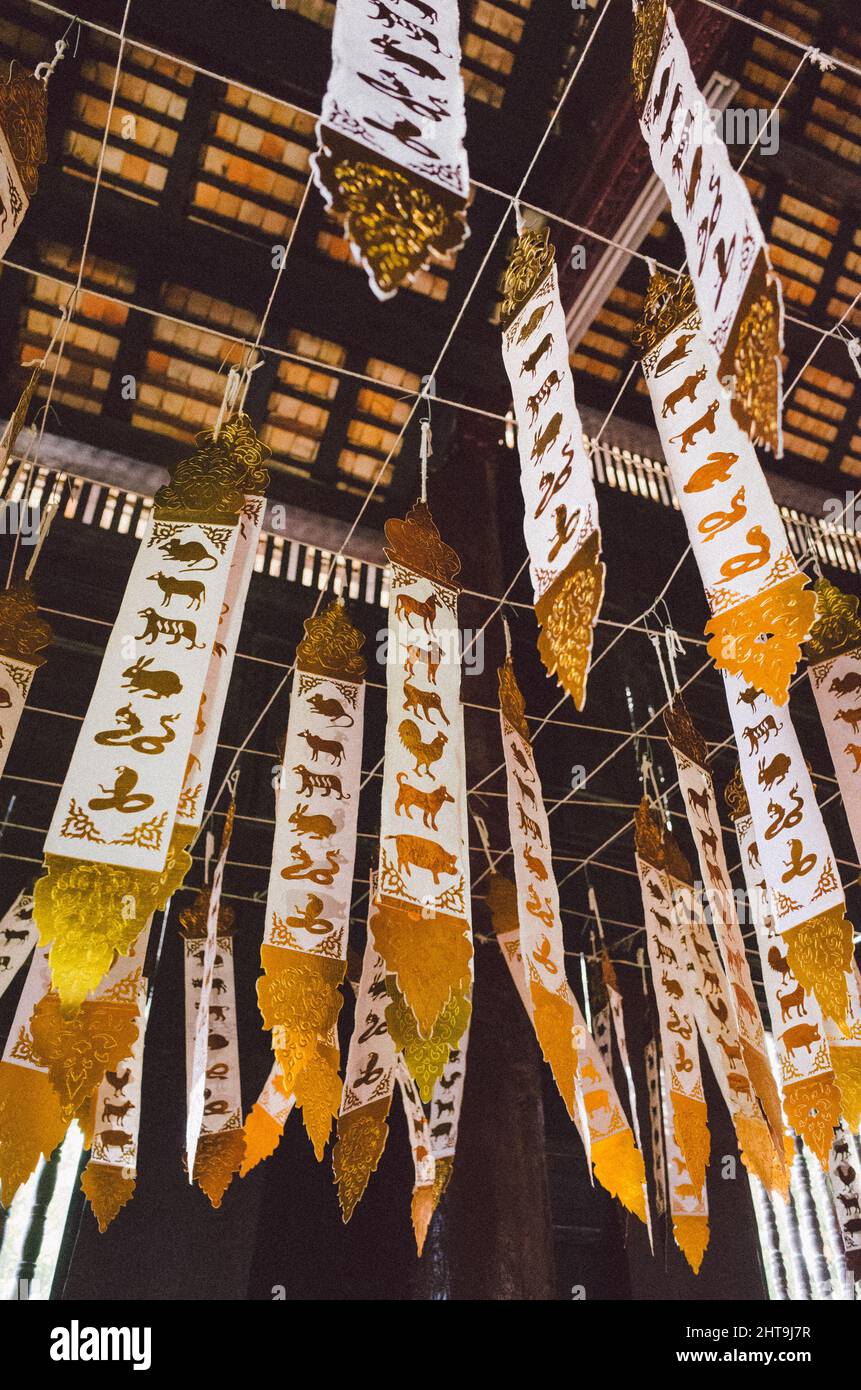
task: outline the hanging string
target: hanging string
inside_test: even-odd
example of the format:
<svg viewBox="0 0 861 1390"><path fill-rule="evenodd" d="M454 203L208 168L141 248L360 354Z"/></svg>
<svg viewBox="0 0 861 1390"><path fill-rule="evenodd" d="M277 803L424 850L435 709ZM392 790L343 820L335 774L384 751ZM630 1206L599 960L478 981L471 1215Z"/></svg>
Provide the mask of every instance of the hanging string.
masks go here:
<svg viewBox="0 0 861 1390"><path fill-rule="evenodd" d="M676 691L672 688L664 660L663 649L663 635L659 632L653 632L646 626L646 634L654 649L665 691L667 704L671 706Z"/></svg>
<svg viewBox="0 0 861 1390"><path fill-rule="evenodd" d="M808 550L810 558L816 578L821 580L823 576L819 554L814 537L811 535L808 536Z"/></svg>
<svg viewBox="0 0 861 1390"><path fill-rule="evenodd" d="M241 389L243 378L243 368L232 365L229 369L218 413L213 431L213 440L217 441L224 423L225 417L229 418L233 413Z"/></svg>
<svg viewBox="0 0 861 1390"><path fill-rule="evenodd" d="M512 655L512 644L510 628L507 618L502 616L502 622L504 634L506 658L510 660Z"/></svg>
<svg viewBox="0 0 861 1390"><path fill-rule="evenodd" d="M599 911L596 893L594 887L590 884L587 890L587 896L589 909L593 916L598 930L598 934L602 947L606 946L602 920Z"/></svg>
<svg viewBox="0 0 861 1390"><path fill-rule="evenodd" d="M422 419L420 423L420 496L422 503L427 503L427 479L428 459L432 451L432 442L430 412L427 417Z"/></svg>

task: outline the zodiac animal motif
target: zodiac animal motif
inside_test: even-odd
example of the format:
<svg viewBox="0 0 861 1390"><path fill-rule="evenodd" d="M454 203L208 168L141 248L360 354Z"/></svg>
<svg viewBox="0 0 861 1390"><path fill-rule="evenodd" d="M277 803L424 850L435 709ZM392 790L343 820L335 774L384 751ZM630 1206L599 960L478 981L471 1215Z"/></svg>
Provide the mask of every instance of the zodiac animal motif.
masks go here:
<svg viewBox="0 0 861 1390"><path fill-rule="evenodd" d="M647 888L651 897L655 900L660 902L666 905L666 897L660 886L652 880L647 880Z"/></svg>
<svg viewBox="0 0 861 1390"><path fill-rule="evenodd" d="M541 464L547 451L556 440L559 435L563 420L561 412L556 412L547 425L534 439L530 457L531 462Z"/></svg>
<svg viewBox="0 0 861 1390"><path fill-rule="evenodd" d="M727 1072L727 1082L731 1091L735 1095L744 1095L748 1097L752 1095L750 1082L745 1074L732 1071Z"/></svg>
<svg viewBox="0 0 861 1390"><path fill-rule="evenodd" d="M661 414L663 419L669 414L674 416L676 408L684 399L693 403L698 385L706 378L706 368L702 367L695 373L688 376L683 383L668 394L663 404Z"/></svg>
<svg viewBox="0 0 861 1390"><path fill-rule="evenodd" d="M194 540L182 542L177 537L172 537L160 543L159 547L164 558L182 564L186 572L194 570L212 570L218 567L218 559L210 553L202 543ZM212 563L205 564L206 559Z"/></svg>
<svg viewBox="0 0 861 1390"><path fill-rule="evenodd" d="M786 754L776 754L767 765L764 758L759 760L758 767L758 784L770 791L773 786L782 784L791 769L791 760Z"/></svg>
<svg viewBox="0 0 861 1390"><path fill-rule="evenodd" d="M523 858L529 872L540 881L546 881L548 876L548 872L544 864L541 860L531 853L528 844L523 844Z"/></svg>
<svg viewBox="0 0 861 1390"><path fill-rule="evenodd" d="M718 1035L718 1044L724 1053L727 1063L741 1062L742 1058L741 1046L728 1042L722 1035Z"/></svg>
<svg viewBox="0 0 861 1390"><path fill-rule="evenodd" d="M856 1177L856 1170L847 1162L843 1162L837 1166L836 1169L837 1174L844 1186L850 1186L854 1181Z"/></svg>
<svg viewBox="0 0 861 1390"><path fill-rule="evenodd" d="M607 1090L599 1088L584 1093L583 1097L584 1105L587 1114L591 1117L597 1112L603 1110L610 1111L610 1102Z"/></svg>
<svg viewBox="0 0 861 1390"><path fill-rule="evenodd" d="M771 840L778 834L787 829L794 828L803 818L804 799L798 794L797 784L790 789L789 796L795 803L794 807L787 809L772 799L768 804L768 812L772 819L765 832L765 840Z"/></svg>
<svg viewBox="0 0 861 1390"><path fill-rule="evenodd" d="M785 993L776 990L776 995L780 1003L782 1022L788 1022L793 1016L793 1010L798 1018L806 1015L805 998L805 991L802 985L798 984L793 991Z"/></svg>
<svg viewBox="0 0 861 1390"><path fill-rule="evenodd" d="M741 486L732 498L729 510L719 509L703 517L698 524L698 530L704 538L704 544L709 542L717 536L730 529L746 516L747 510L745 503L745 488Z"/></svg>
<svg viewBox="0 0 861 1390"><path fill-rule="evenodd" d="M667 1025L667 1030L676 1033L686 1041L689 1041L692 1035L693 1029L691 1024L680 1018L674 1006L670 1006Z"/></svg>
<svg viewBox="0 0 861 1390"><path fill-rule="evenodd" d="M757 842L753 841L748 847L747 852L749 867L753 868L757 868L761 867Z"/></svg>
<svg viewBox="0 0 861 1390"><path fill-rule="evenodd" d="M338 800L350 800L350 794L343 791L340 777L333 773L325 773L310 771L303 763L293 767L293 772L299 777L300 783L298 790L300 796L309 796L315 791L320 791L321 795L327 797L334 793Z"/></svg>
<svg viewBox="0 0 861 1390"><path fill-rule="evenodd" d="M322 899L316 895L310 893L304 908L298 909L294 915L288 915L283 919L284 925L291 929L300 930L323 936L327 935L335 929L333 923L321 915L325 904Z"/></svg>
<svg viewBox="0 0 861 1390"><path fill-rule="evenodd" d="M221 1050L229 1046L229 1040L225 1037L216 1033L210 1032L208 1035L208 1051Z"/></svg>
<svg viewBox="0 0 861 1390"><path fill-rule="evenodd" d="M0 687L0 708L9 708L12 702L10 692L5 688Z"/></svg>
<svg viewBox="0 0 861 1390"><path fill-rule="evenodd" d="M661 983L669 996L678 1000L682 1000L684 993L683 987L680 982L667 975L666 969L661 974Z"/></svg>
<svg viewBox="0 0 861 1390"><path fill-rule="evenodd" d="M568 515L567 505L561 504L556 508L554 516L554 543L548 552L547 559L548 564L553 562L564 547L576 533L579 524L582 508L576 508L571 516Z"/></svg>
<svg viewBox="0 0 861 1390"><path fill-rule="evenodd" d="M154 657L140 657L133 665L123 672L123 678L127 683L122 687L135 693L142 693L144 698L159 699L179 694L183 687L181 680L174 672L168 670L158 671L148 669L153 661Z"/></svg>
<svg viewBox="0 0 861 1390"><path fill-rule="evenodd" d="M175 739L176 735L172 725L179 718L179 714L165 715L161 716L159 722L163 731L163 735L147 735L142 732L144 727L143 723L130 704L117 710L114 714L119 726L112 730L98 732L93 736L96 744L114 746L127 746L139 753L153 755L161 753L167 745Z"/></svg>
<svg viewBox="0 0 861 1390"><path fill-rule="evenodd" d="M404 773L400 771L397 775L399 789L394 809L395 815L404 814L407 819L412 820L411 811L414 806L422 812L422 821L425 828L438 830L436 818L445 803L454 804L454 799L443 784L430 791L424 791L409 784Z"/></svg>
<svg viewBox="0 0 861 1390"><path fill-rule="evenodd" d="M117 776L113 787L109 788L99 784L99 790L103 793L102 797L93 798L87 803L90 810L115 810L124 814L131 814L148 809L154 802L154 797L146 793L135 793L134 789L138 781L138 773L129 767L121 766L115 769Z"/></svg>
<svg viewBox="0 0 861 1390"><path fill-rule="evenodd" d="M845 755L853 757L854 762L853 773L858 772L861 767L861 746L853 743L849 743L844 750Z"/></svg>
<svg viewBox="0 0 861 1390"><path fill-rule="evenodd" d="M104 1101L101 1117L101 1123L108 1124L115 1120L122 1122L134 1106L134 1102L127 1099L123 1104L119 1105L112 1104L108 1101Z"/></svg>
<svg viewBox="0 0 861 1390"><path fill-rule="evenodd" d="M706 1002L710 1010L721 1025L726 1023L728 1015L728 1010L725 1002L722 998L715 1001L707 997Z"/></svg>
<svg viewBox="0 0 861 1390"><path fill-rule="evenodd" d="M407 680L403 684L404 700L402 708L407 712L415 714L430 721L430 712L438 712L444 724L449 725L450 721L444 711L439 693L435 691L423 691Z"/></svg>
<svg viewBox="0 0 861 1390"><path fill-rule="evenodd" d="M680 335L674 346L659 359L656 365L655 378L659 378L671 370L681 361L689 356L689 344L694 340L695 334L690 333Z"/></svg>
<svg viewBox="0 0 861 1390"><path fill-rule="evenodd" d="M440 875L454 876L457 872L457 863L456 856L446 851L434 842L422 837L410 835L386 836L395 841L398 868L398 872L405 872L409 875L412 867L423 869L431 874L435 885L439 884Z"/></svg>
<svg viewBox="0 0 861 1390"><path fill-rule="evenodd" d="M519 815L519 827L522 833L543 846L543 840L540 828L536 822L526 812L521 802L516 802Z"/></svg>
<svg viewBox="0 0 861 1390"><path fill-rule="evenodd" d="M300 835L307 835L312 839L320 840L331 837L336 831L337 827L334 821L328 816L324 814L308 814L309 808L309 803L299 803L289 817L288 822L296 831Z"/></svg>
<svg viewBox="0 0 861 1390"><path fill-rule="evenodd" d="M321 753L326 755L332 765L339 766L343 760L345 753L344 746L337 740L327 740L307 730L300 731L299 736L305 739L311 753L311 762L316 762L318 757Z"/></svg>
<svg viewBox="0 0 861 1390"><path fill-rule="evenodd" d="M815 1044L821 1041L818 1025L806 1023L798 1023L787 1029L781 1034L785 1047L790 1054L801 1049L808 1053Z"/></svg>
<svg viewBox="0 0 861 1390"><path fill-rule="evenodd" d="M859 1198L855 1195L850 1195L836 1194L838 1200L842 1205L845 1214L856 1213L861 1214L861 1209L859 1209Z"/></svg>
<svg viewBox="0 0 861 1390"><path fill-rule="evenodd" d="M534 424L537 420L541 407L549 398L553 390L557 389L561 382L559 374L554 368L545 379L538 391L528 397L526 403L530 418L530 423Z"/></svg>
<svg viewBox="0 0 861 1390"><path fill-rule="evenodd" d="M7 947L14 941L26 942L29 938L30 934L26 929L20 929L5 928L3 933Z"/></svg>
<svg viewBox="0 0 861 1390"><path fill-rule="evenodd" d="M426 42L436 54L440 53L438 39L434 33L392 11L390 7L381 0L370 0L377 8L377 13L370 17L378 22L382 22L387 29L391 29L397 25L405 29L410 38ZM407 0L425 20L434 24L437 19L437 12L422 0Z"/></svg>
<svg viewBox="0 0 861 1390"><path fill-rule="evenodd" d="M767 955L767 962L774 972L780 975L782 980L785 980L788 975L791 976L791 968L786 957L776 945L769 948Z"/></svg>
<svg viewBox="0 0 861 1390"><path fill-rule="evenodd" d="M741 691L737 697L737 704L744 704L754 712L756 705L762 696L762 692L757 690L754 686L750 685Z"/></svg>
<svg viewBox="0 0 861 1390"><path fill-rule="evenodd" d="M343 859L339 851L331 849L325 852L326 864L314 864L313 858L302 845L298 844L291 848L291 857L294 862L281 870L281 877L287 880L305 879L322 886L330 886L337 875Z"/></svg>
<svg viewBox="0 0 861 1390"><path fill-rule="evenodd" d="M829 688L830 693L837 694L841 696L850 694L854 694L861 691L861 673L851 671L843 677L838 677L831 681Z"/></svg>
<svg viewBox="0 0 861 1390"><path fill-rule="evenodd" d="M314 712L322 717L327 718L332 726L345 728L353 726L355 721L338 699L334 698L327 698L316 692L308 698L308 705Z"/></svg>
<svg viewBox="0 0 861 1390"><path fill-rule="evenodd" d="M682 1073L686 1073L693 1070L693 1060L688 1057L686 1051L681 1043L677 1043L675 1055L674 1066L677 1071Z"/></svg>
<svg viewBox="0 0 861 1390"><path fill-rule="evenodd" d="M541 899L533 883L529 883L526 904L527 910L534 916L543 923L548 930L552 927L554 920L554 912L549 898ZM556 967L550 962L549 958L543 963L555 974ZM550 949L550 942L546 941L547 953Z"/></svg>
<svg viewBox="0 0 861 1390"><path fill-rule="evenodd" d="M537 805L534 789L520 777L516 770L513 774L521 795L524 801L528 800L533 807Z"/></svg>
<svg viewBox="0 0 861 1390"><path fill-rule="evenodd" d="M706 409L702 416L676 435L670 437L670 442L682 440L680 452L684 454L696 441L698 435L704 432L712 435L715 431L715 418L719 405L718 400L714 400Z"/></svg>
<svg viewBox="0 0 861 1390"><path fill-rule="evenodd" d="M696 807L701 814L706 823L709 823L709 812L710 800L706 789L699 791L695 788L688 788L687 793L688 803L692 810Z"/></svg>
<svg viewBox="0 0 861 1390"><path fill-rule="evenodd" d="M755 1003L745 989L734 980L732 985L736 998L736 1002L739 1012L747 1014L752 1024L755 1024L757 1020L757 1011Z"/></svg>
<svg viewBox="0 0 861 1390"><path fill-rule="evenodd" d="M857 707L851 710L841 710L836 713L835 718L847 724L851 729L854 734L858 732L859 726L861 726L861 707Z"/></svg>
<svg viewBox="0 0 861 1390"><path fill-rule="evenodd" d="M703 981L707 993L711 993L716 994L720 992L720 982L717 974L710 970L704 970L703 975Z"/></svg>
<svg viewBox="0 0 861 1390"><path fill-rule="evenodd" d="M817 856L813 851L805 855L802 840L794 838L789 841L789 854L785 862L787 868L781 876L782 883L788 884L797 877L803 877L812 871L817 861Z"/></svg>
<svg viewBox="0 0 861 1390"><path fill-rule="evenodd" d="M425 662L429 683L435 686L437 671L441 663L443 655L442 649L437 643L426 649L409 643L406 649L404 668L406 677L411 679L414 674L415 665L420 662Z"/></svg>
<svg viewBox="0 0 861 1390"><path fill-rule="evenodd" d="M399 726L399 735L403 745L415 760L415 775L426 775L435 781L435 776L430 767L441 758L448 740L446 735L441 731L437 732L434 739L428 743L422 741L421 732L417 724L412 720L406 719Z"/></svg>
<svg viewBox="0 0 861 1390"><path fill-rule="evenodd" d="M690 495L708 490L717 483L723 483L729 481L732 468L738 460L738 455L732 452L723 452L717 451L709 454L707 463L701 466L692 473L683 490Z"/></svg>
<svg viewBox="0 0 861 1390"><path fill-rule="evenodd" d="M523 343L535 330L541 323L545 317L550 307L550 300L534 309L529 318L521 328L517 339L518 343Z"/></svg>
<svg viewBox="0 0 861 1390"><path fill-rule="evenodd" d="M138 616L146 620L143 633L137 635L136 640L145 640L150 645L154 644L158 637L163 635L167 637L169 645L176 645L184 638L187 643L187 649L204 649L205 644L196 642L197 632L196 625L192 620L171 618L160 616L153 607L149 606L138 612Z"/></svg>
<svg viewBox="0 0 861 1390"><path fill-rule="evenodd" d="M757 754L761 743L767 743L773 734L776 735L783 726L778 724L773 715L766 715L758 724L743 728L743 735L749 746L749 753L753 755Z"/></svg>
<svg viewBox="0 0 861 1390"><path fill-rule="evenodd" d="M520 369L520 377L527 373L531 376L534 374L539 362L550 350L552 346L553 340L551 333L546 333L533 352L524 361Z"/></svg>
<svg viewBox="0 0 861 1390"><path fill-rule="evenodd" d="M697 827L697 834L704 851L713 858L716 858L718 844L717 835L714 830L703 831Z"/></svg>
<svg viewBox="0 0 861 1390"><path fill-rule="evenodd" d="M182 580L159 571L155 574L148 576L149 580L157 582L162 594L162 606L168 607L173 597L184 596L187 600L186 607L196 610L200 608L202 602L205 598L205 586L202 581Z"/></svg>
<svg viewBox="0 0 861 1390"><path fill-rule="evenodd" d="M131 1072L128 1067L123 1073L108 1071L105 1075L106 1080L113 1090L114 1096L123 1095L125 1087L131 1078Z"/></svg>
<svg viewBox="0 0 861 1390"><path fill-rule="evenodd" d="M558 491L566 486L571 475L572 469L570 463L566 462L562 469L557 472L549 471L542 474L539 482L540 500L533 514L535 520L539 519L551 502Z"/></svg>
<svg viewBox="0 0 861 1390"><path fill-rule="evenodd" d="M729 583L742 575L753 571L768 563L771 555L771 540L759 525L751 528L746 535L746 542L755 549L734 556L724 562L720 568L722 578L716 584Z"/></svg>
<svg viewBox="0 0 861 1390"><path fill-rule="evenodd" d="M445 75L426 59L401 47L394 38L388 35L381 35L371 39L371 44L378 49L386 60L397 62L412 72L419 78L432 81L443 80Z"/></svg>
<svg viewBox="0 0 861 1390"><path fill-rule="evenodd" d="M657 957L659 961L674 965L678 964L674 950L659 940L656 940Z"/></svg>
<svg viewBox="0 0 861 1390"><path fill-rule="evenodd" d="M836 1157L843 1157L848 1159L849 1153L848 1144L845 1139L834 1140L833 1150Z"/></svg>
<svg viewBox="0 0 861 1390"><path fill-rule="evenodd" d="M119 1149L124 1149L134 1142L132 1135L120 1129L116 1130L108 1130L100 1131L98 1135L98 1140L100 1144L104 1149L109 1150L114 1148Z"/></svg>
<svg viewBox="0 0 861 1390"><path fill-rule="evenodd" d="M396 618L404 617L408 626L412 627L412 618L415 617L421 620L424 632L429 635L432 633L432 626L435 619L439 604L436 594L432 593L424 600L419 600L412 595L404 593L399 593L396 600L395 611Z"/></svg>

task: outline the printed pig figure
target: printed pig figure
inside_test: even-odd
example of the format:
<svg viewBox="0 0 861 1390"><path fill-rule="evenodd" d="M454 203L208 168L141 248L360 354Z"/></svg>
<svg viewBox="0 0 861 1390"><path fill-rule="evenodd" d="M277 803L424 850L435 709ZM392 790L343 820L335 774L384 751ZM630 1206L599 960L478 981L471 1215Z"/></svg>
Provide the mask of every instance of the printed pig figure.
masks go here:
<svg viewBox="0 0 861 1390"><path fill-rule="evenodd" d="M434 884L439 884L439 874L454 875L457 871L456 856L446 851L434 842L423 837L408 835L399 835L388 837L395 840L399 873L405 871L409 873L412 865L426 870L432 873Z"/></svg>

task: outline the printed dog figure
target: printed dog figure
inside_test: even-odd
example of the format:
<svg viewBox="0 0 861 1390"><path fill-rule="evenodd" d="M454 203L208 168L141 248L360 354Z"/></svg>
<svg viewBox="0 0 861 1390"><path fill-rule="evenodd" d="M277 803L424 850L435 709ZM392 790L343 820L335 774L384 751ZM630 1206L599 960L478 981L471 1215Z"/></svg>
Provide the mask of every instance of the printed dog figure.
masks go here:
<svg viewBox="0 0 861 1390"><path fill-rule="evenodd" d="M414 806L421 811L423 824L426 828L437 830L436 818L445 803L454 803L454 799L443 785L438 786L432 791L424 791L408 784L405 773L401 772L397 774L399 790L394 809L396 815L403 814L411 821L411 811Z"/></svg>

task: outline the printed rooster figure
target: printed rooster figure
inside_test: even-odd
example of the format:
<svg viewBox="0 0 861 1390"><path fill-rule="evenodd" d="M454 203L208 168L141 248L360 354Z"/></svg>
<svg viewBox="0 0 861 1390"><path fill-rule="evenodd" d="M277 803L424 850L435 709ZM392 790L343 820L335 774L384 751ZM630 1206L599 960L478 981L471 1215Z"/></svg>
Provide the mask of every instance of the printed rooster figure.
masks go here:
<svg viewBox="0 0 861 1390"><path fill-rule="evenodd" d="M555 510L555 541L548 555L548 563L553 561L575 533L581 516L581 509L577 508L569 520L566 504L561 504Z"/></svg>

